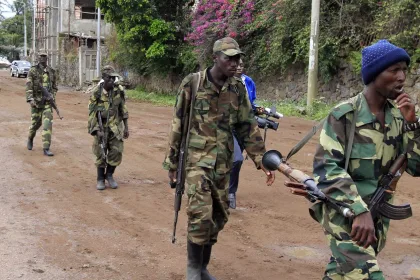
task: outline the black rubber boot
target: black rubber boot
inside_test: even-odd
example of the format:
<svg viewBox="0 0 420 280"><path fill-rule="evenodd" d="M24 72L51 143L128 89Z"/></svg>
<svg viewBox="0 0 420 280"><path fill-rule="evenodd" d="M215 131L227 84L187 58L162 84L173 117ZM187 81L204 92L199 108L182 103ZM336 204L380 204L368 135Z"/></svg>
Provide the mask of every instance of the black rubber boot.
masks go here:
<svg viewBox="0 0 420 280"><path fill-rule="evenodd" d="M33 148L33 139L29 138L28 139L27 144L27 148L28 150L32 150Z"/></svg>
<svg viewBox="0 0 420 280"><path fill-rule="evenodd" d="M216 278L211 275L207 269L207 265L209 264L211 256L212 246L213 245L205 245L203 251L203 260L201 274L201 279L204 280L216 280Z"/></svg>
<svg viewBox="0 0 420 280"><path fill-rule="evenodd" d="M44 150L44 155L49 156L54 156L54 154L48 149L44 149L43 152Z"/></svg>
<svg viewBox="0 0 420 280"><path fill-rule="evenodd" d="M193 243L188 240L187 245L188 260L187 267L187 280L201 280L202 270L203 256L203 252L204 246Z"/></svg>
<svg viewBox="0 0 420 280"><path fill-rule="evenodd" d="M118 184L117 183L114 179L113 176L114 171L115 173L116 166L112 166L108 164L107 166L106 173L106 179L108 182L111 188L114 189L118 188Z"/></svg>
<svg viewBox="0 0 420 280"><path fill-rule="evenodd" d="M105 188L105 168L101 167L98 167L97 170L97 187L96 185L97 190L104 190Z"/></svg>

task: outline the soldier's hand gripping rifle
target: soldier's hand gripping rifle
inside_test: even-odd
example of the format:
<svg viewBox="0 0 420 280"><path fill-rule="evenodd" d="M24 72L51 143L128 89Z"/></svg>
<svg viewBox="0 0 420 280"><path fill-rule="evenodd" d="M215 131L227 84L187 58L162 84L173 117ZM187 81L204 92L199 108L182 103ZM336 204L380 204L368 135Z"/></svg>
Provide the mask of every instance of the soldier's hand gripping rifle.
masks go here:
<svg viewBox="0 0 420 280"><path fill-rule="evenodd" d="M98 139L100 142L101 151L101 155L103 160L106 160L106 154L107 156L106 149L106 135L105 130L103 126L101 110L97 112L97 116L98 122L99 130L101 133L100 139Z"/></svg>
<svg viewBox="0 0 420 280"><path fill-rule="evenodd" d="M350 208L346 204L332 199L327 196L320 190L318 188L313 178L304 173L300 170L294 169L284 162L281 153L275 150L270 150L264 154L262 161L263 166L267 169L271 171L278 170L292 181L298 183L292 184L294 183L286 185L290 188L292 193L296 195L300 195L305 197L313 203L317 201L321 201L326 203L344 216L344 217L353 218L354 214Z"/></svg>
<svg viewBox="0 0 420 280"><path fill-rule="evenodd" d="M62 119L64 118L60 116L59 110L57 106L53 96L52 95L45 87L41 86L41 88L43 95L42 100L42 104L46 104L48 101L55 110L60 119Z"/></svg>
<svg viewBox="0 0 420 280"><path fill-rule="evenodd" d="M193 106L200 81L200 72L194 74L191 86L191 91L189 107L185 103L186 109L183 115L181 125L182 123L182 136L179 154L176 182L169 182L171 188L175 188L174 210L175 212L174 223L173 228L172 243L175 243L176 239L176 229L178 218L178 214L180 210L181 206L182 198L185 188L185 167L187 156L188 147L191 123L192 119L193 111ZM190 109L188 113L188 108Z"/></svg>

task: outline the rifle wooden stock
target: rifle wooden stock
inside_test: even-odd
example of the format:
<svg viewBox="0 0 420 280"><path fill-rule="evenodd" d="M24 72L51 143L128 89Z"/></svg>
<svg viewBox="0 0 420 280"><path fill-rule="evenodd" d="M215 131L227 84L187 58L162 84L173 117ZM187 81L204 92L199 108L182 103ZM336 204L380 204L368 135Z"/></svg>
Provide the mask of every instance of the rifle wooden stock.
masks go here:
<svg viewBox="0 0 420 280"><path fill-rule="evenodd" d="M308 180L312 180L312 178L306 174L299 170L291 168L290 166L284 163L280 163L278 170L279 171L287 177L292 180L303 184Z"/></svg>
<svg viewBox="0 0 420 280"><path fill-rule="evenodd" d="M304 189L294 187L292 183L290 187L292 193L296 195L303 196L307 198L312 202L318 200L322 201L326 203L344 216L344 217L353 218L354 214L348 206L343 203L332 200L325 195L322 191L318 189L315 182L312 177L299 170L295 169L284 163L280 162L278 166L278 171L285 175L288 178L296 182L300 183L304 185Z"/></svg>
<svg viewBox="0 0 420 280"><path fill-rule="evenodd" d="M285 181L284 185L287 187L292 188L303 190L306 190L306 188L304 184L296 182L290 181Z"/></svg>
<svg viewBox="0 0 420 280"><path fill-rule="evenodd" d="M292 194L306 197L308 195L307 191L301 189L293 188L291 186L290 190Z"/></svg>

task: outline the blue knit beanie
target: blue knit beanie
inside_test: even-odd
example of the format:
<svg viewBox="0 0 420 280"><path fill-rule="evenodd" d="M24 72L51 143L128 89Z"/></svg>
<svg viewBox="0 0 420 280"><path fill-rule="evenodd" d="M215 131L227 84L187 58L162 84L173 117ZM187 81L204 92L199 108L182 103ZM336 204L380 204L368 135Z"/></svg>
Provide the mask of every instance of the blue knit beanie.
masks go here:
<svg viewBox="0 0 420 280"><path fill-rule="evenodd" d="M373 81L379 74L389 67L394 64L402 61L406 61L408 66L410 63L410 58L405 50L394 45L390 43L386 40L379 40L378 42L362 50L362 76L364 84L366 85Z"/></svg>

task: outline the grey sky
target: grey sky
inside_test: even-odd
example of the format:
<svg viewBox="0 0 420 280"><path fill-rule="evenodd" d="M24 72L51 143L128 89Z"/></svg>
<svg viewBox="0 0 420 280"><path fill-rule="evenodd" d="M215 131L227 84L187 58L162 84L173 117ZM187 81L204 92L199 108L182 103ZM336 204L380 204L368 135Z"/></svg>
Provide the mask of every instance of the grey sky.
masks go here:
<svg viewBox="0 0 420 280"><path fill-rule="evenodd" d="M9 7L4 7L3 10L3 14L5 18L13 17L15 14L15 13L11 11ZM4 1L8 4L12 4L13 2L13 0L6 0Z"/></svg>

